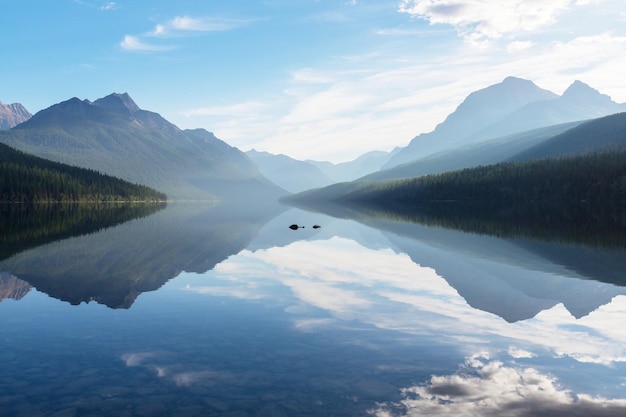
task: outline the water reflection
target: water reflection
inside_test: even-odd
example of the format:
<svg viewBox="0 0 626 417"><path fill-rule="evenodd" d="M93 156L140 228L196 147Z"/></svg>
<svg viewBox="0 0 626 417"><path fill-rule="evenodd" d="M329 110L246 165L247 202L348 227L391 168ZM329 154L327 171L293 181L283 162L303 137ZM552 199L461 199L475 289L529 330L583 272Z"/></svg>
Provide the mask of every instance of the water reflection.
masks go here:
<svg viewBox="0 0 626 417"><path fill-rule="evenodd" d="M0 263L8 286L4 293L19 297L18 284L36 287L18 302L0 302L0 323L4 329L0 357L0 404L7 415L18 415L33 406L40 414L115 415L121 408L128 415L277 415L282 416L347 415L408 416L431 415L616 415L625 411L626 334L622 325L626 312L626 287L615 285L624 270L623 251L575 244L551 244L518 238L506 239L378 218L338 219L321 214L277 207L241 211L229 206L209 207L191 204L177 206L88 235L76 236L18 253ZM40 291L77 305L62 304L42 295ZM293 223L323 227L288 230ZM114 311L86 301L130 309Z"/></svg>
<svg viewBox="0 0 626 417"><path fill-rule="evenodd" d="M74 236L94 233L106 228L137 218L146 217L166 207L165 203L119 203L101 204L0 204L0 261L20 252L32 248L48 243Z"/></svg>
<svg viewBox="0 0 626 417"><path fill-rule="evenodd" d="M391 404L381 404L371 411L376 417L403 416L409 417L428 416L505 416L516 417L549 416L580 416L615 417L623 415L626 405L626 399L612 399L584 394L577 394L561 386L557 378L532 367L525 367L515 363L509 364L478 355L469 358L456 374L433 376L424 384L402 389L403 401Z"/></svg>
<svg viewBox="0 0 626 417"><path fill-rule="evenodd" d="M7 271L53 297L75 305L84 302L95 301L113 308L129 308L140 293L155 290L182 271L202 272L212 269L214 265L245 247L255 234L258 227L282 209L277 206L258 207L253 211L245 211L240 208L226 205L208 206L199 204L173 205L158 213L144 205L133 206L130 211L124 207L99 210L91 206L72 205L70 210L54 210L52 222L26 222L38 224L43 223L37 230L52 230L56 233L41 233L17 229L21 234L43 236L41 240L20 239L24 244L5 244L6 252L20 252L0 262L0 271ZM23 252L23 245L32 246L36 243L41 245ZM55 226L54 219L69 227L59 228ZM61 237L66 239L46 243L52 239ZM108 227L96 234L92 232Z"/></svg>
<svg viewBox="0 0 626 417"><path fill-rule="evenodd" d="M7 273L0 273L0 301L7 299L21 300L32 288L32 286L26 282L21 280L14 276Z"/></svg>

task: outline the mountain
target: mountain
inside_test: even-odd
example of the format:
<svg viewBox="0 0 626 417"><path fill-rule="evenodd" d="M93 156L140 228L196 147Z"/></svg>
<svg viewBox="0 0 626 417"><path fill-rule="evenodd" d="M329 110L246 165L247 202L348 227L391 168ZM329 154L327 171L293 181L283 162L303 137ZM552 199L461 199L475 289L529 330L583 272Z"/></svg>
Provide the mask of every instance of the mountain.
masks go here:
<svg viewBox="0 0 626 417"><path fill-rule="evenodd" d="M470 94L452 114L432 132L420 135L413 139L407 147L399 151L382 169L387 169L447 150L529 130L570 122L587 120L624 111L626 105L613 102L609 97L577 80L560 96L538 87L531 81L509 77L502 82Z"/></svg>
<svg viewBox="0 0 626 417"><path fill-rule="evenodd" d="M415 177L431 174L435 174L482 165L487 165L507 161L521 161L551 157L568 156L593 152L599 152L609 149L626 149L626 113L619 113L591 120L565 123L514 134L433 154L402 165L368 175L359 180L374 181Z"/></svg>
<svg viewBox="0 0 626 417"><path fill-rule="evenodd" d="M542 158L569 156L607 150L626 150L626 112L624 112L588 121L538 144L510 158L514 161L524 161Z"/></svg>
<svg viewBox="0 0 626 417"><path fill-rule="evenodd" d="M502 82L477 91L472 93L441 123L430 133L421 134L413 139L408 146L397 153L383 168L388 168L399 165L430 154L462 144L464 138L485 128L530 103L545 100L557 99L558 95L540 88L531 81L513 77L507 77Z"/></svg>
<svg viewBox="0 0 626 417"><path fill-rule="evenodd" d="M362 155L351 161L335 164L328 162L306 160L317 167L336 182L340 182L351 181L377 171L381 169L394 153L379 151L373 151Z"/></svg>
<svg viewBox="0 0 626 417"><path fill-rule="evenodd" d="M156 113L140 109L128 94L115 93L93 102L74 98L52 106L35 114L32 118L8 131L0 132L0 141L20 150L48 159L76 166L88 168L134 182L150 186L166 193L170 199L181 199L210 200L246 197L273 198L286 193L262 175L258 169L244 153L231 147L205 130L183 131Z"/></svg>
<svg viewBox="0 0 626 417"><path fill-rule="evenodd" d="M334 182L332 178L322 172L319 168L308 162L297 160L285 155L276 155L269 153L252 150L245 152L259 168L262 174L276 184L288 191L294 193L313 188L323 187Z"/></svg>
<svg viewBox="0 0 626 417"><path fill-rule="evenodd" d="M72 166L48 160L27 154L0 143L0 203L33 203L83 202L144 201L166 201L166 195L148 187L131 183L111 176L107 176L92 170Z"/></svg>
<svg viewBox="0 0 626 417"><path fill-rule="evenodd" d="M309 160L303 161L294 159L285 155L279 155L251 150L246 153L260 169L261 173L276 184L289 191L295 193L313 188L317 188L340 182L351 181L377 171L389 160L391 153L382 151L375 151L364 154L352 161L335 164L330 162Z"/></svg>
<svg viewBox="0 0 626 417"><path fill-rule="evenodd" d="M582 122L571 122L528 131L505 136L478 143L473 143L449 150L443 151L394 167L376 172L359 179L365 181L373 181L408 178L431 174L435 174L482 165L487 165L506 161L527 150L579 125Z"/></svg>
<svg viewBox="0 0 626 417"><path fill-rule="evenodd" d="M18 103L15 103L7 105L0 102L0 130L4 130L9 129L27 120L32 117L31 113L22 105Z"/></svg>
<svg viewBox="0 0 626 417"><path fill-rule="evenodd" d="M558 124L597 118L621 112L626 111L626 106L612 101L610 97L601 93L581 81L574 81L560 97L555 100L546 100L531 103L514 112L497 122L473 135L470 140L476 138L500 136L514 132L518 132Z"/></svg>

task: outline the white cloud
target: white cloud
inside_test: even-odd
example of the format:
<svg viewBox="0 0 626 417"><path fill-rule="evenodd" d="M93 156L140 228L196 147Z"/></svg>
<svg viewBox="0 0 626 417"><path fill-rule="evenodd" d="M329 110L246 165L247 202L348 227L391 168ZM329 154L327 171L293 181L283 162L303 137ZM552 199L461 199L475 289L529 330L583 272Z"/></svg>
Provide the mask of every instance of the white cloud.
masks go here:
<svg viewBox="0 0 626 417"><path fill-rule="evenodd" d="M218 18L195 18L187 16L178 16L164 23L157 24L153 30L142 35L126 35L120 46L125 49L131 51L151 51L151 52L172 50L172 46L150 44L145 42L143 38L147 37L154 38L179 37L191 33L203 32L224 31L233 29L249 23L250 20ZM111 3L115 8L115 3Z"/></svg>
<svg viewBox="0 0 626 417"><path fill-rule="evenodd" d="M117 5L116 2L110 1L108 1L100 7L100 10L113 10L117 9Z"/></svg>
<svg viewBox="0 0 626 417"><path fill-rule="evenodd" d="M124 49L129 51L150 52L154 52L165 51L171 49L171 47L151 44L146 43L141 40L136 36L126 35L120 45Z"/></svg>
<svg viewBox="0 0 626 417"><path fill-rule="evenodd" d="M167 22L156 25L154 30L147 35L156 36L169 36L180 35L186 32L202 32L223 31L230 30L248 24L251 20L237 19L215 18L197 18L186 16L178 16Z"/></svg>
<svg viewBox="0 0 626 417"><path fill-rule="evenodd" d="M506 47L507 52L512 53L522 51L531 47L536 44L534 42L530 41L516 41L509 43Z"/></svg>
<svg viewBox="0 0 626 417"><path fill-rule="evenodd" d="M193 123L208 126L222 139L245 150L251 148L284 154L301 159L316 159L340 162L352 159L370 150L390 150L397 146L405 146L415 136L432 130L472 92L501 81L508 76L516 76L534 81L538 86L560 94L577 78L620 102L626 101L626 81L615 68L626 68L626 36L605 32L599 34L549 42L538 42L532 39L507 42L500 47L483 50L471 47L453 48L425 59L406 56L405 60L386 61L378 55L362 56L358 62L343 61L346 66L312 68L308 66L292 72L288 87L283 92L258 101L253 112L234 113L218 116L215 108L208 107L215 116L203 119L200 111L196 113Z"/></svg>
<svg viewBox="0 0 626 417"><path fill-rule="evenodd" d="M428 384L402 389L404 399L398 404L382 404L370 412L377 417L402 416L410 417L427 416L453 416L458 417L481 416L485 417L505 415L511 417L593 415L598 417L623 415L626 411L626 399L608 399L570 391L561 387L555 377L542 373L538 369L507 365L499 361L487 361L475 357L468 359L465 365L457 374L441 376L432 376Z"/></svg>
<svg viewBox="0 0 626 417"><path fill-rule="evenodd" d="M427 20L432 24L447 24L455 26L461 35L470 40L497 39L506 34L532 31L555 22L559 14L578 3L573 0L553 0L549 1L541 0L465 0L450 1L440 0L403 0L400 6L399 11Z"/></svg>

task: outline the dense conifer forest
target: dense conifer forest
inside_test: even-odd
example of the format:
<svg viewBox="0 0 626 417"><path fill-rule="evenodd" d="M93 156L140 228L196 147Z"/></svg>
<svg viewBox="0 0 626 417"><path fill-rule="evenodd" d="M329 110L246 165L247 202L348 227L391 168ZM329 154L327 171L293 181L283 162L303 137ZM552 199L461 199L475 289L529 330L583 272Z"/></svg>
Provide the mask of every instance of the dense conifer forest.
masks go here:
<svg viewBox="0 0 626 417"><path fill-rule="evenodd" d="M142 201L166 201L166 195L148 187L127 182L117 178L101 174L95 171L71 166L39 158L16 150L0 143L0 202L40 203L47 202L85 202Z"/></svg>
<svg viewBox="0 0 626 417"><path fill-rule="evenodd" d="M626 151L608 151L571 157L552 158L525 162L509 162L408 179L358 183L331 198L333 201L359 203L380 207L400 205L405 207L434 201L479 202L492 202L514 204L525 204L530 202L557 203L585 201L606 204L626 204ZM323 192L302 195L301 199L324 198Z"/></svg>

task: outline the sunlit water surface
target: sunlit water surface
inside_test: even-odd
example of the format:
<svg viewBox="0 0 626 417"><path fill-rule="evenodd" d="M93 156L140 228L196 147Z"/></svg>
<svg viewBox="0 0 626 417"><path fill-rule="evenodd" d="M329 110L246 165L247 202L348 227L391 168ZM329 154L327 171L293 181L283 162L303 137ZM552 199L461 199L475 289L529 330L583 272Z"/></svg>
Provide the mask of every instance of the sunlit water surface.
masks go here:
<svg viewBox="0 0 626 417"><path fill-rule="evenodd" d="M214 211L169 209L94 233L61 240L15 254L0 263L5 298L0 304L0 415L5 416L162 416L361 416L457 416L626 415L626 288L590 279L573 266L553 261L520 242L414 225L391 224L386 228L291 209L260 218L238 219L234 213L222 221ZM124 296L105 295L107 278ZM307 227L291 231L287 225L300 222ZM621 250L611 254L613 260L625 258Z"/></svg>

